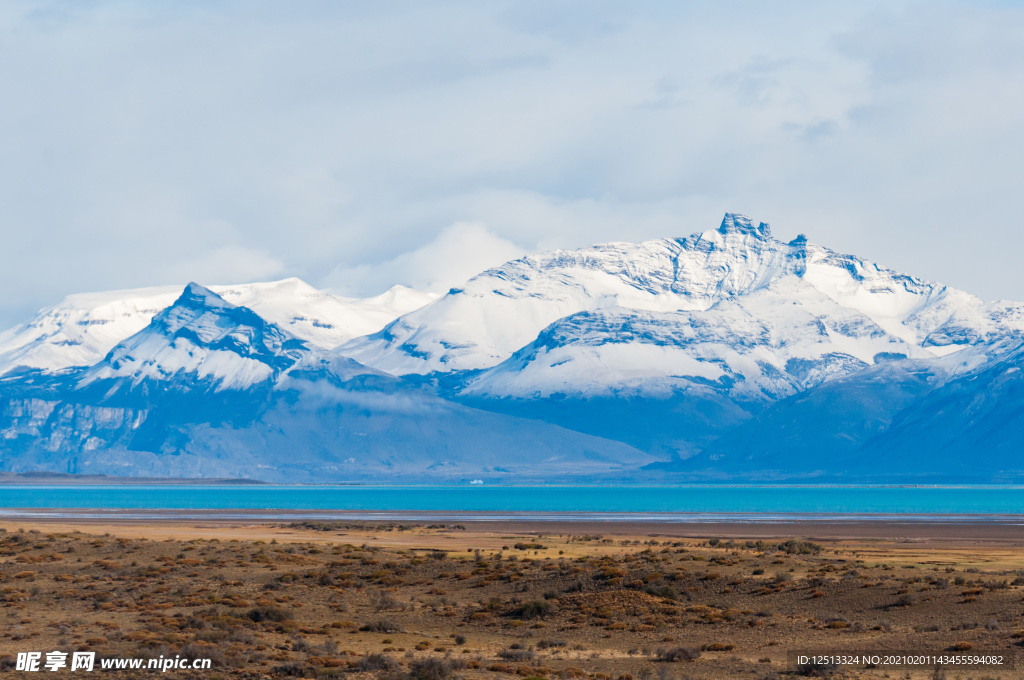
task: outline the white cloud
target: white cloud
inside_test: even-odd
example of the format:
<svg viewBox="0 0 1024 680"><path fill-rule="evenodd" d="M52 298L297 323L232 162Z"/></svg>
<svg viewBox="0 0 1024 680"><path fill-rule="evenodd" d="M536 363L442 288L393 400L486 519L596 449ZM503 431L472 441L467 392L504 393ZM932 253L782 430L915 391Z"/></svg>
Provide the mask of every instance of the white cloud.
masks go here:
<svg viewBox="0 0 1024 680"><path fill-rule="evenodd" d="M325 280L327 286L343 294L358 295L369 295L381 292L397 283L422 290L442 293L466 281L477 273L521 256L525 251L513 243L498 236L479 223L460 222L452 225L441 231L433 241L424 245L377 264L365 264L349 268L338 268L329 273Z"/></svg>
<svg viewBox="0 0 1024 680"><path fill-rule="evenodd" d="M161 268L154 273L155 277L161 280L195 282L205 285L244 282L264 281L285 275L286 271L281 262L264 252L240 246L224 246L197 253L195 257L174 262Z"/></svg>

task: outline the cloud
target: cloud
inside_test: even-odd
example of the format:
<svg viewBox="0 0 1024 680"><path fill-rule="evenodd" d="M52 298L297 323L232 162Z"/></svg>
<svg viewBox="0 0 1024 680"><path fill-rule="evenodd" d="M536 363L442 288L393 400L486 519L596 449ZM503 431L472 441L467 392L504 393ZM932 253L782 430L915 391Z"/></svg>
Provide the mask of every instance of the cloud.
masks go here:
<svg viewBox="0 0 1024 680"><path fill-rule="evenodd" d="M192 258L173 262L154 273L156 277L162 280L193 281L209 284L229 283L240 281L268 280L285 274L286 270L281 262L264 252L240 246L226 246L203 251Z"/></svg>
<svg viewBox="0 0 1024 680"><path fill-rule="evenodd" d="M1024 153L1024 53L1019 48L1024 9L1011 3L835 2L614 3L522 2L337 3L321 0L179 3L108 0L81 2L0 3L0 89L0 291L0 327L73 291L185 282L191 271L213 280L296 275L318 284L371 294L398 281L436 287L468 274L468 266L531 250L676 235L714 227L725 210L747 211L788 237L804 231L812 240L987 296L1024 299L1015 256L1024 246L1018 160Z"/></svg>
<svg viewBox="0 0 1024 680"><path fill-rule="evenodd" d="M454 224L441 231L434 240L424 245L377 264L335 269L324 278L327 286L344 294L369 295L381 292L398 283L422 290L444 293L449 289L466 281L477 273L521 256L525 251L513 243L496 235L481 224L464 222Z"/></svg>

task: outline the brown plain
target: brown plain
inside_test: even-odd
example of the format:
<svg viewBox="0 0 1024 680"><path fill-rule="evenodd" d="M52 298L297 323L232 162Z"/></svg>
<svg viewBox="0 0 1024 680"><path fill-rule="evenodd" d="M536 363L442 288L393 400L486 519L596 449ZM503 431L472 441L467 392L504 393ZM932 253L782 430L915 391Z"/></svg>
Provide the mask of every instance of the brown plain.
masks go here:
<svg viewBox="0 0 1024 680"><path fill-rule="evenodd" d="M796 651L838 654L859 652L974 653L1004 656L1004 668L855 667L839 670L837 678L1019 678L1024 633L1024 537L1018 527L698 525L479 522L459 524L324 522L246 525L213 519L207 522L108 523L0 522L0 671L11 668L17 651L87 650L118 657L194 656L215 661L211 671L169 671L175 678L381 678L439 680L446 678L591 678L598 680L822 676L834 670L794 666Z"/></svg>

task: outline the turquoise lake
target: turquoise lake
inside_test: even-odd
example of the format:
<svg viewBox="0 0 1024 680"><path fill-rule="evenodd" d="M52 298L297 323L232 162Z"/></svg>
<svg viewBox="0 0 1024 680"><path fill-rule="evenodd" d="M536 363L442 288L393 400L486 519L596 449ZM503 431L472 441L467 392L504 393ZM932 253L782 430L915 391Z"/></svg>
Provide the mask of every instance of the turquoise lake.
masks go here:
<svg viewBox="0 0 1024 680"><path fill-rule="evenodd" d="M1024 487L736 486L587 487L437 486L398 487L388 486L0 486L0 508L208 509L234 510L254 509L410 512L611 513L698 513L957 514L1024 514Z"/></svg>

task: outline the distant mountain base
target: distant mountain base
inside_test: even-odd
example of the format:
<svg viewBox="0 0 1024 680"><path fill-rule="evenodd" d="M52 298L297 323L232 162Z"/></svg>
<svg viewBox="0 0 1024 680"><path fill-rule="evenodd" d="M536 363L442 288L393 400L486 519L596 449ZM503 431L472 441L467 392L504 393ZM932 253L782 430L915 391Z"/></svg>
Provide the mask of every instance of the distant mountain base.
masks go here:
<svg viewBox="0 0 1024 680"><path fill-rule="evenodd" d="M20 473L0 472L0 485L219 485L263 485L267 483L259 480L235 478L185 478L163 477L127 477L121 476L57 473L45 471L31 471Z"/></svg>

